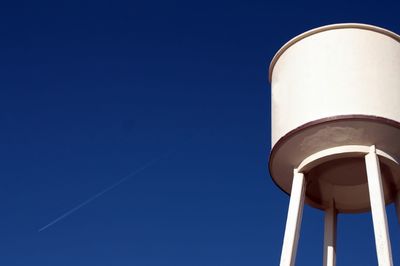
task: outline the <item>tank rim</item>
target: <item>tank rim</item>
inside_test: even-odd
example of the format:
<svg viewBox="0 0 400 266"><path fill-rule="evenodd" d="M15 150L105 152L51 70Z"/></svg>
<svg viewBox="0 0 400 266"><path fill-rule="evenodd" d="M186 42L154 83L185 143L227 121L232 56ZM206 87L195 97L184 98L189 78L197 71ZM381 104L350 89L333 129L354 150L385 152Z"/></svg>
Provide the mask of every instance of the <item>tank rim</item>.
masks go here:
<svg viewBox="0 0 400 266"><path fill-rule="evenodd" d="M387 36L392 38L398 42L400 42L400 35L397 34L389 30L380 27L367 24L359 23L339 23L337 24L333 24L320 27L312 29L301 34L296 36L287 42L280 48L271 61L269 68L269 82L273 81L272 80L272 76L273 70L277 62L283 53L292 46L296 43L308 37L318 33L331 30L342 29L360 29L372 31L383 34Z"/></svg>

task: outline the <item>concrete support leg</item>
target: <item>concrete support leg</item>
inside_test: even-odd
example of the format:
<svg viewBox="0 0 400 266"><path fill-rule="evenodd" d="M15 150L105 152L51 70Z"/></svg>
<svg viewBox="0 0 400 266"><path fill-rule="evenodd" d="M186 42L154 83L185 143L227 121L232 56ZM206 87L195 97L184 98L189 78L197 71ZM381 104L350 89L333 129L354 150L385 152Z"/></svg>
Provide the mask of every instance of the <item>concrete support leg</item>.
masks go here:
<svg viewBox="0 0 400 266"><path fill-rule="evenodd" d="M337 217L337 213L333 202L331 207L325 211L325 215L324 236L324 258L323 265L326 266L335 266L336 264L336 239Z"/></svg>
<svg viewBox="0 0 400 266"><path fill-rule="evenodd" d="M298 172L295 168L294 173L289 206L284 238L281 256L280 265L283 266L293 266L295 262L298 241L304 203L305 189L305 181L304 174Z"/></svg>
<svg viewBox="0 0 400 266"><path fill-rule="evenodd" d="M378 157L376 153L375 146L371 146L370 152L365 156L369 192L371 207L375 238L376 247L378 262L379 266L393 266L391 247L389 235L383 190L380 170L379 161Z"/></svg>
<svg viewBox="0 0 400 266"><path fill-rule="evenodd" d="M397 193L395 201L396 212L397 214L398 222L400 225L400 189Z"/></svg>

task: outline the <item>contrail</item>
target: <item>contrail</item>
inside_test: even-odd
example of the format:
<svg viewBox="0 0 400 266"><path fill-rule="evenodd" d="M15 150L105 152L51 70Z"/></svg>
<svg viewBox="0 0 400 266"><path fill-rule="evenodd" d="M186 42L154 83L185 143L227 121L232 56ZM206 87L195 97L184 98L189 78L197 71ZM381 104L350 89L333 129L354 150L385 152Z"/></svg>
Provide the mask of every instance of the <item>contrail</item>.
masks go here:
<svg viewBox="0 0 400 266"><path fill-rule="evenodd" d="M174 151L170 151L159 157L151 160L142 166L125 176L116 182L107 187L98 193L94 195L89 198L58 217L49 223L38 230L38 232L40 232L50 227L69 216L81 208L85 206L103 195L109 191L113 189L122 183L135 176L144 170L148 168L156 163L162 159L167 157L171 155L175 150Z"/></svg>

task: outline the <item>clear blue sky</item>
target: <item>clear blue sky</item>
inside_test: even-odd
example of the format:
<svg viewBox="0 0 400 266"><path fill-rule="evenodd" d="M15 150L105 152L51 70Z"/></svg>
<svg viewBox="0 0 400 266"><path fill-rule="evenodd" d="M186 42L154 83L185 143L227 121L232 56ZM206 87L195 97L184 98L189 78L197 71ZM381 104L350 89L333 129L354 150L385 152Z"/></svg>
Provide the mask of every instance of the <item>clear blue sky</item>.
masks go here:
<svg viewBox="0 0 400 266"><path fill-rule="evenodd" d="M338 22L360 22L378 25L400 33L400 25L397 1L316 1L127 1L68 1L2 1L0 8L0 126L0 265L99 266L245 266L278 265L289 198L275 186L268 175L267 162L270 147L270 102L267 69L274 53L290 38L310 28ZM370 214L339 216L338 265L377 265ZM299 247L297 265L322 265L323 212L305 207ZM150 162L148 167L44 230L39 229ZM393 206L388 206L388 212L395 264L400 264L400 228L395 218Z"/></svg>

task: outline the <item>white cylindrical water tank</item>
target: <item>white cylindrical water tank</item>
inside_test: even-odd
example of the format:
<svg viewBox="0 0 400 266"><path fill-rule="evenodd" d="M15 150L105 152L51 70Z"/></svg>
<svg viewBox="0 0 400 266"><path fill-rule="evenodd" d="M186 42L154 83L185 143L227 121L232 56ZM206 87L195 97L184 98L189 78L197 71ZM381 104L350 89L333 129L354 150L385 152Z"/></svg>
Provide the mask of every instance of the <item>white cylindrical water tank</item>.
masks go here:
<svg viewBox="0 0 400 266"><path fill-rule="evenodd" d="M326 149L349 145L374 145L394 158L400 158L400 36L390 31L373 26L361 24L337 24L314 29L294 38L281 48L271 62L269 76L271 84L272 148L270 159L270 173L276 184L289 194L292 180L292 171L307 157ZM361 212L369 209L369 199L363 157L356 155L350 158L341 158L309 170L309 178L306 198L306 202L315 207L324 209L333 198L340 212ZM393 193L400 188L400 179L396 173L399 169L393 164L382 159L383 163L382 169L384 181L386 203L393 201Z"/></svg>

